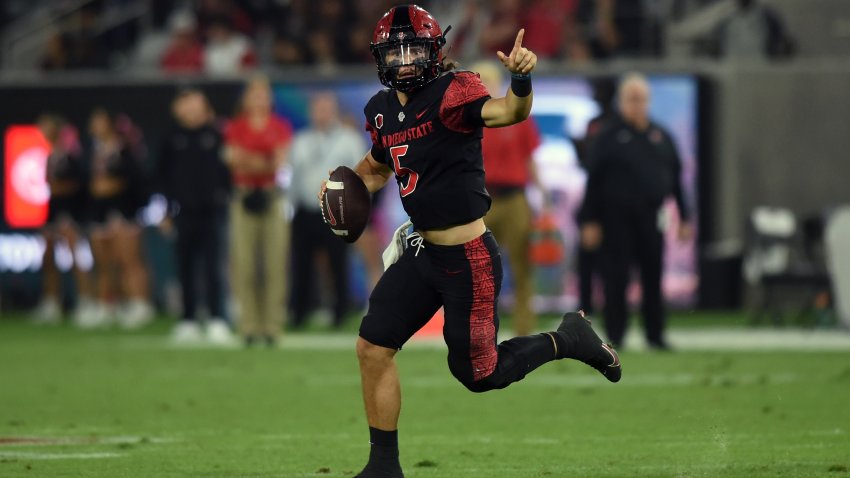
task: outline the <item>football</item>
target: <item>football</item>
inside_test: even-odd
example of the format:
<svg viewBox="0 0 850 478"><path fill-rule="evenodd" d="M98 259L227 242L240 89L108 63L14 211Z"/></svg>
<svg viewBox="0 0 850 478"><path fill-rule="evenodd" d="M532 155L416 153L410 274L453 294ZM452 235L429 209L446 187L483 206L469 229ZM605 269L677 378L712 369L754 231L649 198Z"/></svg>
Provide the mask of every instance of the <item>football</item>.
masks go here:
<svg viewBox="0 0 850 478"><path fill-rule="evenodd" d="M333 233L350 243L355 242L362 233L366 226L369 218L371 206L371 197L365 184L359 176L350 168L340 165L330 176L326 184L327 188L321 206L323 217Z"/></svg>

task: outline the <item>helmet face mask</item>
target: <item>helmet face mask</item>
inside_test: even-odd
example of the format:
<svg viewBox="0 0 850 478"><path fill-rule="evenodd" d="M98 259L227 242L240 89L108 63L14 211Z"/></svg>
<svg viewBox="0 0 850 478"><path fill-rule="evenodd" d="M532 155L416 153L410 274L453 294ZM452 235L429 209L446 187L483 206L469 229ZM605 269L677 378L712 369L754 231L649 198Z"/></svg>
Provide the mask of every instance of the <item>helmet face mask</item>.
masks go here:
<svg viewBox="0 0 850 478"><path fill-rule="evenodd" d="M435 19L426 11L415 5L395 7L385 14L378 23L370 47L376 62L380 81L386 86L404 92L410 92L436 79L442 71L442 47L445 43L444 37Z"/></svg>

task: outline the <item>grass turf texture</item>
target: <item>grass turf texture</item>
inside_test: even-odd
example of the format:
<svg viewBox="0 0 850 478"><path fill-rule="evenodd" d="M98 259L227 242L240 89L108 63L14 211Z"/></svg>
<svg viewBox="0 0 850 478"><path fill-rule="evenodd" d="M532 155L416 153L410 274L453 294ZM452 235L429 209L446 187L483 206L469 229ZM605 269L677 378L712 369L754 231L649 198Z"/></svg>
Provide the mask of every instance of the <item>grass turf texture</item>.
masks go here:
<svg viewBox="0 0 850 478"><path fill-rule="evenodd" d="M477 395L467 392L447 371L444 350L410 347L398 355L404 398L400 428L401 458L407 477L555 477L850 476L850 361L847 353L777 352L623 353L624 377L620 384L610 384L589 367L570 361L549 364L506 390ZM368 453L368 435L363 416L356 359L352 348L254 350L176 349L164 346L166 326L161 323L135 335L115 331L83 332L67 327L37 327L18 320L0 320L0 477L348 477L360 470ZM46 443L21 443L32 437Z"/></svg>

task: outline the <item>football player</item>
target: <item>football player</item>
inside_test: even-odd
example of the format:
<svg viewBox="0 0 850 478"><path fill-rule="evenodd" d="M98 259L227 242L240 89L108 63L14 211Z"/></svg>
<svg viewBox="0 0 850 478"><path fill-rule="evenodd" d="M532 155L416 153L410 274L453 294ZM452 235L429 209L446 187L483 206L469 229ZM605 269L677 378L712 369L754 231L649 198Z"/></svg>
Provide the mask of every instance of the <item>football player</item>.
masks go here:
<svg viewBox="0 0 850 478"><path fill-rule="evenodd" d="M536 55L522 46L524 30L518 32L512 52L496 54L513 79L505 97L491 98L476 73L456 69L442 56L445 35L432 15L415 5L393 7L378 21L371 44L381 83L387 88L374 95L365 107L366 129L371 133L372 147L355 169L371 192L379 190L394 175L406 213L410 216L414 231L406 236L406 247L396 262L389 266L371 294L368 311L361 324L357 346L363 394L370 433L371 450L368 463L358 476L363 478L404 476L399 461L397 429L401 400L399 378L394 357L411 336L443 306L445 317L444 336L448 349L448 365L452 374L467 388L475 393L504 388L543 364L556 359L571 358L587 363L613 382L620 380L620 361L615 351L601 341L581 312L567 313L556 331L520 337L497 343L498 320L497 300L503 276L497 244L483 221L491 200L485 188L481 148L482 128L512 125L528 118L532 103L531 73L536 65ZM323 201L324 185L318 195Z"/></svg>

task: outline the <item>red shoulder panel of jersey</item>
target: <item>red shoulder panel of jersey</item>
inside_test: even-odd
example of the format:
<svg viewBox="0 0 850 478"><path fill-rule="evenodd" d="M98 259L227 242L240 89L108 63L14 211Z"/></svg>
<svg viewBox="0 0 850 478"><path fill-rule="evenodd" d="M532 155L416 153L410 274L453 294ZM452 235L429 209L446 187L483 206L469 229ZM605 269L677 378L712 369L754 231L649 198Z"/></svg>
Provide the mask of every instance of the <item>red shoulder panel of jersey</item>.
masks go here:
<svg viewBox="0 0 850 478"><path fill-rule="evenodd" d="M365 123L365 130L369 132L371 139L373 145L380 145L380 142L377 129L367 120Z"/></svg>
<svg viewBox="0 0 850 478"><path fill-rule="evenodd" d="M454 74L454 78L444 93L440 108L440 119L445 126L452 130L465 133L470 132L474 129L464 124L463 117L463 106L474 101L490 95L487 89L482 83L478 74L473 72L461 71Z"/></svg>

